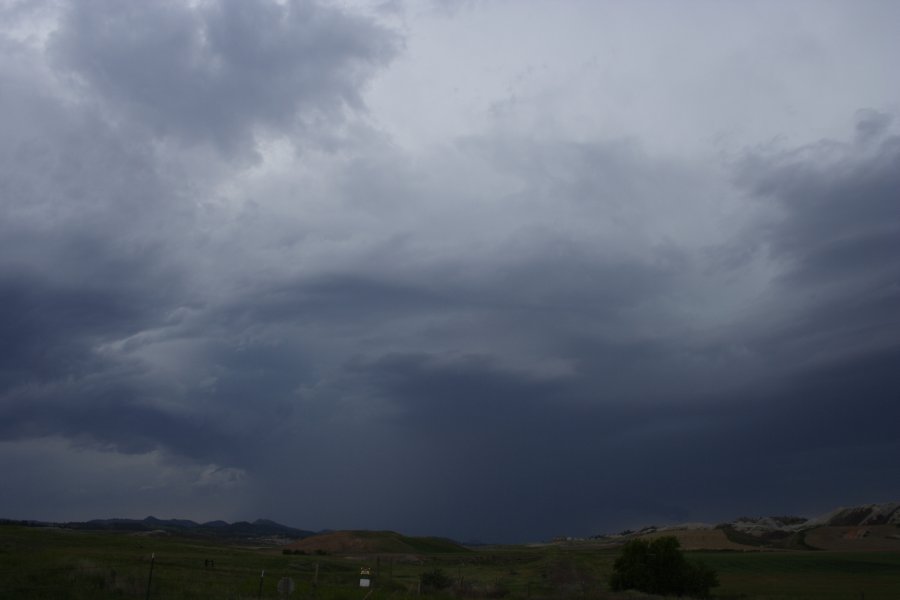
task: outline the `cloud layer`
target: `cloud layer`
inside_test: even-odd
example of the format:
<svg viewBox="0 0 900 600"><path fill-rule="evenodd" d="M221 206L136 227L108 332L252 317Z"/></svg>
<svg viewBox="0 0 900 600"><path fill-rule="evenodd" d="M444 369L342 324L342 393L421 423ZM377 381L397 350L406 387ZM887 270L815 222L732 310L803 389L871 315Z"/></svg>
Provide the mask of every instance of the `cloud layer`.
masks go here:
<svg viewBox="0 0 900 600"><path fill-rule="evenodd" d="M816 89L784 88L775 98L811 106L801 125L774 138L747 133L729 108L738 74L754 75L769 57L750 54L742 41L763 30L767 15L747 14L746 25L708 5L694 5L698 40L680 48L688 57L729 46L678 72L703 84L690 91L649 65L676 41L634 47L605 73L597 67L622 51L574 33L572 43L525 42L540 5L473 4L455 8L398 5L393 12L304 1L127 4L96 1L0 5L0 78L0 464L16 469L16 484L0 498L0 514L18 518L74 519L149 514L193 518L274 518L304 528L389 528L469 539L520 541L563 533L585 535L653 522L727 518L749 511L812 512L843 503L896 498L898 360L900 351L900 146L894 101L877 76L888 37L871 34L872 77L820 107ZM812 19L809 32L789 27L770 32L783 57L772 77L819 80L818 61L851 64L822 32L842 26L850 38L878 16L837 4ZM659 75L677 95L639 103L691 120L706 108L712 130L688 136L682 123L635 117L628 99L634 82ZM658 21L618 8L587 10L603 31L617 25L649 36ZM477 62L465 56L494 37L504 19L522 26L512 45ZM784 127L780 111L761 107L754 118L766 132ZM608 113L573 129L572 118L594 101ZM439 40L465 34L460 61ZM735 36L714 33L716 22Z"/></svg>

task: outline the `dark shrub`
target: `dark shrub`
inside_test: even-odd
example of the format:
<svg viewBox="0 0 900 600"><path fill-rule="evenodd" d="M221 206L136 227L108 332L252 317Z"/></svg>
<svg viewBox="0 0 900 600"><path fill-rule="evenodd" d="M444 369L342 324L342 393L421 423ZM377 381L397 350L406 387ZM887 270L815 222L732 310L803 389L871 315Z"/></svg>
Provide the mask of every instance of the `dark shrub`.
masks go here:
<svg viewBox="0 0 900 600"><path fill-rule="evenodd" d="M436 568L431 571L427 572L421 574L421 582L423 590L441 590L450 587L453 583L450 577L445 574L441 569Z"/></svg>
<svg viewBox="0 0 900 600"><path fill-rule="evenodd" d="M651 542L638 539L629 541L623 546L622 553L615 562L609 586L614 590L633 589L644 592L662 595L688 595L705 598L709 596L710 588L718 586L717 574L706 565L687 561L682 554L677 538L670 536L657 538Z"/></svg>

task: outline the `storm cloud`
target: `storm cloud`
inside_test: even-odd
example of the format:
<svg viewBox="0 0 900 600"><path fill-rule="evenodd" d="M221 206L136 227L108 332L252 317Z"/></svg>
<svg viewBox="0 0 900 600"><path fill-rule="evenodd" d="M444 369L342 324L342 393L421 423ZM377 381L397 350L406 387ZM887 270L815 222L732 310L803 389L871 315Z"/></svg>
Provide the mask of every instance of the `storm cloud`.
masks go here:
<svg viewBox="0 0 900 600"><path fill-rule="evenodd" d="M0 2L0 466L11 476L0 498L0 517L47 519L156 516L204 519L272 518L301 528L373 528L492 541L529 541L559 534L586 535L660 522L725 519L757 512L813 514L840 504L896 499L900 334L900 136L897 132L899 86L892 83L892 3L729 6L697 2L675 16L665 7L571 2L552 12L539 3L337 4L300 1L125 2Z"/></svg>

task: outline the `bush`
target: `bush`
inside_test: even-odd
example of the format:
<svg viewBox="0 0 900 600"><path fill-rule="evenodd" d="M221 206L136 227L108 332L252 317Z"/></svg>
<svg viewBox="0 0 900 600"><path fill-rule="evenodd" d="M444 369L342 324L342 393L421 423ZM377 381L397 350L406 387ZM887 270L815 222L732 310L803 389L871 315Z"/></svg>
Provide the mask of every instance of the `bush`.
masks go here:
<svg viewBox="0 0 900 600"><path fill-rule="evenodd" d="M674 536L659 537L651 542L638 539L629 541L623 546L622 553L615 561L609 586L614 590L633 589L648 593L664 595L690 595L704 598L709 597L710 589L718 585L717 573L704 564L687 561L682 554L678 540Z"/></svg>
<svg viewBox="0 0 900 600"><path fill-rule="evenodd" d="M421 576L421 584L423 589L428 590L441 590L450 587L453 583L450 577L445 574L441 569L436 568L431 571L422 573Z"/></svg>

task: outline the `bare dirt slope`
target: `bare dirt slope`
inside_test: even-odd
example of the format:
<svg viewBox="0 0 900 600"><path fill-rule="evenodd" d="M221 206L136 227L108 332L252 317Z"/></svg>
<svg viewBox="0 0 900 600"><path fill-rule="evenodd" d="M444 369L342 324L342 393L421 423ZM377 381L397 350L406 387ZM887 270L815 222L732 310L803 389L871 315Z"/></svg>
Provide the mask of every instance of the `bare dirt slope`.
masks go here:
<svg viewBox="0 0 900 600"><path fill-rule="evenodd" d="M642 539L650 540L665 536L673 536L678 539L683 549L688 550L744 550L748 551L759 550L757 547L735 543L727 538L724 532L720 529L666 529L647 534L641 535Z"/></svg>
<svg viewBox="0 0 900 600"><path fill-rule="evenodd" d="M818 549L840 551L900 551L900 529L895 525L871 525L873 526L818 527L807 532L805 540L808 545Z"/></svg>

